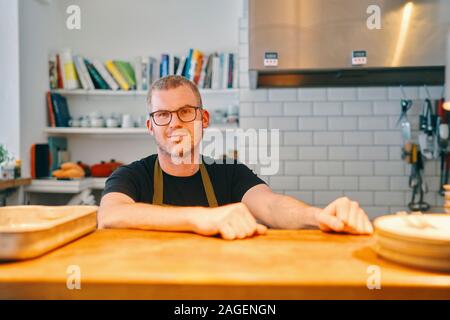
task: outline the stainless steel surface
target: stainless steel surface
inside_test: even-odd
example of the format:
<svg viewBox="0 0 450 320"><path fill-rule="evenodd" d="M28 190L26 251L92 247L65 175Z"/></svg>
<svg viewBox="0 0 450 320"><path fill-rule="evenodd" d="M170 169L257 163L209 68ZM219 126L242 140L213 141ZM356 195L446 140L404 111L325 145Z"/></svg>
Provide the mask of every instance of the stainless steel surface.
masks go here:
<svg viewBox="0 0 450 320"><path fill-rule="evenodd" d="M21 260L36 257L63 245L88 233L95 230L97 225L96 213L97 211L97 206L61 206L57 207L39 206L11 206L9 207L0 208L0 260Z"/></svg>
<svg viewBox="0 0 450 320"><path fill-rule="evenodd" d="M261 75L285 75L275 79L288 85L301 81L297 75L302 72L307 77L312 74L322 74L316 81L331 84L347 83L348 77L357 77L349 83L360 82L365 77L374 77L373 84L408 82L414 80L419 83L444 83L444 66L446 62L446 46L447 34L450 24L450 1L438 0L418 0L412 1L394 0L249 0L249 46L250 54L249 69L257 72L251 76L256 82ZM367 8L374 5L380 7L381 29L368 29L367 22L374 13ZM362 66L352 66L351 56L352 50L365 50L367 54L367 64ZM265 67L263 63L265 52L278 52L278 67ZM426 79L411 79L411 77L423 77Z"/></svg>

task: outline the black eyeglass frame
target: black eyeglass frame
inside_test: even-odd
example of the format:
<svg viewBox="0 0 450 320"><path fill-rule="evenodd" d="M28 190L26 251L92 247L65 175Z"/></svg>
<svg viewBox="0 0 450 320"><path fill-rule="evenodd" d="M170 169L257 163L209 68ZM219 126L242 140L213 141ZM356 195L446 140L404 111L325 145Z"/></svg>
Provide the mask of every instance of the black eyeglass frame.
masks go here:
<svg viewBox="0 0 450 320"><path fill-rule="evenodd" d="M173 113L177 113L177 115L178 119L182 122L187 123L194 121L197 119L197 110L202 109L204 108L201 106L196 106L186 105L174 111L166 110L159 110L149 113L149 116L152 120L155 125L160 126L164 126L168 125L172 121ZM185 108L194 108L195 110L195 115L193 119L189 121L186 121L182 120L178 113L179 112ZM166 123L168 124L157 124L154 118L154 114L158 113L159 112L168 112L170 113L170 117L168 122Z"/></svg>

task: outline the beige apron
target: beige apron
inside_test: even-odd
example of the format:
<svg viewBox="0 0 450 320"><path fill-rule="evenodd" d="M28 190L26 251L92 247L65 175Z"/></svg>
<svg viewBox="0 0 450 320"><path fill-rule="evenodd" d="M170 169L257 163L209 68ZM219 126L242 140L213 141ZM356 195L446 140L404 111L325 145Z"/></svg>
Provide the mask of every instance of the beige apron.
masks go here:
<svg viewBox="0 0 450 320"><path fill-rule="evenodd" d="M156 158L154 168L154 185L153 204L158 205L163 205L163 173L160 167L159 163L158 158ZM209 207L218 207L217 201L211 181L207 172L205 165L201 162L199 166L202 181L205 191Z"/></svg>

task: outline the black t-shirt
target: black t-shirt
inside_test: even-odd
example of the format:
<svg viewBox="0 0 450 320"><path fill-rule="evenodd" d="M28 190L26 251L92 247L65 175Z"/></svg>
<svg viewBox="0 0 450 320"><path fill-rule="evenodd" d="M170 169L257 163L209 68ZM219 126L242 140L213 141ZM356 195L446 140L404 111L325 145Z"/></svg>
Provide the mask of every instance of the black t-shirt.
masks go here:
<svg viewBox="0 0 450 320"><path fill-rule="evenodd" d="M221 160L216 162L211 158L203 156L203 160L212 184L219 205L223 205L233 203L240 202L245 192L254 186L260 184L266 184L254 172L245 165L239 162L228 159L228 161ZM135 202L152 203L153 195L153 181L154 165L157 155L154 154L147 157L127 165L122 166L115 170L111 176L107 179L103 195L112 192L119 192L127 195L132 198ZM200 169L194 175L186 177L180 177L169 175L163 171L163 204L179 206L208 206L206 195L202 182Z"/></svg>

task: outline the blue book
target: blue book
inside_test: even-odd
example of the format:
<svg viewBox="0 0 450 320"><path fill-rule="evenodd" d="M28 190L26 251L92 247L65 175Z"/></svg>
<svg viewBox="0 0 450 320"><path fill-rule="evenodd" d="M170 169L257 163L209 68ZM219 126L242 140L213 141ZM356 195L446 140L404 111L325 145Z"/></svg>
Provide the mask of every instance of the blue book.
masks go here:
<svg viewBox="0 0 450 320"><path fill-rule="evenodd" d="M59 166L58 159L58 152L61 151L67 151L67 138L65 137L48 137L48 142L51 160L51 171L57 170Z"/></svg>
<svg viewBox="0 0 450 320"><path fill-rule="evenodd" d="M163 77L169 75L169 55L165 54L163 54L161 58L161 77Z"/></svg>
<svg viewBox="0 0 450 320"><path fill-rule="evenodd" d="M182 75L188 79L190 78L190 74L189 74L191 62L193 53L193 48L189 49L189 54L186 60L185 67Z"/></svg>
<svg viewBox="0 0 450 320"><path fill-rule="evenodd" d="M56 126L59 127L69 127L70 114L69 111L68 107L67 100L64 96L57 94L51 93L52 98L52 102L54 110Z"/></svg>

